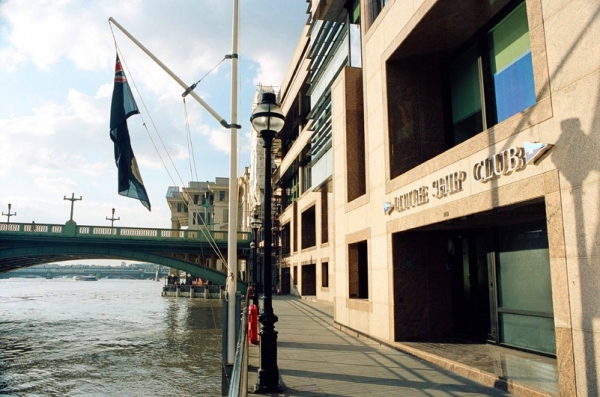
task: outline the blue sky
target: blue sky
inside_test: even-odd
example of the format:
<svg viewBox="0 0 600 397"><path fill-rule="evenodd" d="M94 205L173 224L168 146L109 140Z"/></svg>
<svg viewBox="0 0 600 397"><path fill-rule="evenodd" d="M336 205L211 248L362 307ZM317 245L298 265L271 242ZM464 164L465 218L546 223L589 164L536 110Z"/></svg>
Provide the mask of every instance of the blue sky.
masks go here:
<svg viewBox="0 0 600 397"><path fill-rule="evenodd" d="M82 196L84 200L75 202L74 219L79 225L110 225L111 208L116 208L117 226L155 227L170 228L170 216L165 197L168 185L186 186L189 180L211 180L229 176L229 131L222 127L191 97L187 97L187 117L196 163L191 165L187 141L185 111L181 96L183 89L114 26L112 30L107 18L114 18L183 80L191 84L207 74L231 51L231 2L224 0L168 1L164 0L102 1L76 0L0 0L0 179L0 210L6 214L9 202L17 213L10 222L62 224L70 218L70 203L62 197ZM249 163L249 118L257 84L280 86L307 18L307 0L240 0L239 122L243 127L238 133L238 175ZM131 117L128 122L134 152L152 204L152 211L148 212L138 201L117 195L117 174L109 132L110 103L114 79L115 47L113 33L121 53L128 79L141 114ZM195 91L226 120L230 120L230 61L225 61L203 79ZM159 148L159 156L150 136Z"/></svg>

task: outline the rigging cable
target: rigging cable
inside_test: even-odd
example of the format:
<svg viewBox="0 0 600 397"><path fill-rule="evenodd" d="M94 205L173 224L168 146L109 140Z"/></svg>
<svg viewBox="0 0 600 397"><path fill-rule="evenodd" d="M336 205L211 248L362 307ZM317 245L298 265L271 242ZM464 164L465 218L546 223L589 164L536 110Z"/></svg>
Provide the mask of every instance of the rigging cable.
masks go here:
<svg viewBox="0 0 600 397"><path fill-rule="evenodd" d="M109 22L110 27L116 49L123 63L123 65L129 75L136 92L138 95L156 133L166 153L169 158L178 177L181 182L181 185L186 186L174 163L165 144L143 99L124 58L115 38L113 29ZM201 228L202 233L213 250L221 260L228 271L227 262L224 257L214 239L214 236ZM153 138L152 137L142 114L140 113L143 125L171 181L173 185L177 185L167 167ZM182 197L186 206L189 207L190 203L189 197L183 193Z"/></svg>

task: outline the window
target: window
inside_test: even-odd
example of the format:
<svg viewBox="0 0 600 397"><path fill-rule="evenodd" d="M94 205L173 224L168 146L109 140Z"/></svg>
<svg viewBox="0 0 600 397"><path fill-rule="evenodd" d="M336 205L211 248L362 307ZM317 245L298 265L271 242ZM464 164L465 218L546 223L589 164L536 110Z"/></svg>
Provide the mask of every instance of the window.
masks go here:
<svg viewBox="0 0 600 397"><path fill-rule="evenodd" d="M324 244L328 242L328 205L329 205L327 188L321 191L321 244Z"/></svg>
<svg viewBox="0 0 600 397"><path fill-rule="evenodd" d="M213 195L207 192L205 192L201 200L201 205L205 206L209 206L213 204Z"/></svg>
<svg viewBox="0 0 600 397"><path fill-rule="evenodd" d="M289 221L288 223L284 224L282 228L281 236L282 254L285 257L290 255L291 249L290 243L291 237L291 229Z"/></svg>
<svg viewBox="0 0 600 397"><path fill-rule="evenodd" d="M177 212L182 212L182 203L177 203Z"/></svg>
<svg viewBox="0 0 600 397"><path fill-rule="evenodd" d="M293 266L293 285L296 286L297 284L297 266Z"/></svg>
<svg viewBox="0 0 600 397"><path fill-rule="evenodd" d="M299 179L297 171L288 179L282 184L283 200L283 204L284 208L286 208L295 202L298 198L298 183Z"/></svg>
<svg viewBox="0 0 600 397"><path fill-rule="evenodd" d="M219 201L225 201L225 191L219 191Z"/></svg>
<svg viewBox="0 0 600 397"><path fill-rule="evenodd" d="M308 209L302 213L301 219L302 223L301 225L302 249L310 247L314 247L316 244L315 210L315 206L313 206Z"/></svg>
<svg viewBox="0 0 600 397"><path fill-rule="evenodd" d="M369 26L373 23L381 11L382 9L388 1L389 0L367 0L367 11L369 14Z"/></svg>
<svg viewBox="0 0 600 397"><path fill-rule="evenodd" d="M362 66L361 32L360 23L360 0L354 0L349 7L349 46L350 44L349 53L349 66L361 68Z"/></svg>
<svg viewBox="0 0 600 397"><path fill-rule="evenodd" d="M198 204L199 194L198 196L197 194L193 196L193 202L194 204Z"/></svg>
<svg viewBox="0 0 600 397"><path fill-rule="evenodd" d="M223 223L228 223L228 209L224 209L223 212Z"/></svg>
<svg viewBox="0 0 600 397"><path fill-rule="evenodd" d="M367 242L365 241L364 241L348 245L349 277L349 299L368 299L368 257Z"/></svg>
<svg viewBox="0 0 600 397"><path fill-rule="evenodd" d="M302 194L309 190L312 186L312 168L310 163L307 163L307 164L301 167L302 178L301 179L302 183L301 184L301 194Z"/></svg>
<svg viewBox="0 0 600 397"><path fill-rule="evenodd" d="M212 224L211 221L211 214L212 213L208 212L206 214L203 212L198 212L197 215L197 224L203 226L209 226Z"/></svg>
<svg viewBox="0 0 600 397"><path fill-rule="evenodd" d="M329 287L329 283L328 266L328 262L323 262L321 267L322 267L321 275L322 279L322 287L325 288Z"/></svg>
<svg viewBox="0 0 600 397"><path fill-rule="evenodd" d="M502 121L534 104L536 100L535 93L529 33L525 3L521 3L491 28L482 31L476 36L472 45L457 56L448 68L450 92L453 145L459 144L495 124Z"/></svg>

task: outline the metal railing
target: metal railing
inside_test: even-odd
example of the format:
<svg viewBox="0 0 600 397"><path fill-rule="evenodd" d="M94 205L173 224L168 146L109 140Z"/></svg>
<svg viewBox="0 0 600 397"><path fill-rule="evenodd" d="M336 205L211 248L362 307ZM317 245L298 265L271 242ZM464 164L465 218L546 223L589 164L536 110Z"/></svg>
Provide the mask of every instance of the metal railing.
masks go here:
<svg viewBox="0 0 600 397"><path fill-rule="evenodd" d="M174 238L192 240L209 241L209 235L216 241L227 241L228 232L224 231L167 229L151 228L110 227L83 225L65 225L17 223L8 223L0 222L0 233L4 232L24 234L48 234L65 236L90 237L106 237L145 238L172 239ZM251 237L251 233L242 231L237 233L237 240L250 241Z"/></svg>
<svg viewBox="0 0 600 397"><path fill-rule="evenodd" d="M239 333L231 379L230 387L228 397L246 397L248 389L248 340L247 336L248 332L248 307L247 303L244 307L241 318L241 329Z"/></svg>
<svg viewBox="0 0 600 397"><path fill-rule="evenodd" d="M242 306L242 297L240 292L236 293L236 312L241 314L236 320L236 328L235 336L237 340L236 349L233 366L227 364L226 360L227 352L227 302L223 303L223 327L222 352L223 358L222 395L230 397L247 397L248 381L248 340L247 336L248 332L248 308L249 300L246 298Z"/></svg>

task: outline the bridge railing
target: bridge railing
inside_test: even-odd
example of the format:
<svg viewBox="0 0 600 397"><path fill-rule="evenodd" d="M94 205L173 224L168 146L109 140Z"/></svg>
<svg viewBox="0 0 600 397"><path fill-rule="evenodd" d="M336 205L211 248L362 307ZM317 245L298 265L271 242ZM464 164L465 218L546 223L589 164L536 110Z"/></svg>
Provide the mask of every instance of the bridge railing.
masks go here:
<svg viewBox="0 0 600 397"><path fill-rule="evenodd" d="M6 232L24 234L34 233L39 234L48 234L68 236L91 237L110 237L141 238L145 239L150 238L156 238L160 239L167 238L171 239L173 238L195 240L208 241L209 234L216 241L227 241L228 233L223 231L176 229L137 228L125 227L110 227L83 225L62 225L26 223L10 223L0 222L0 233ZM237 232L237 240L248 241L251 239L251 232Z"/></svg>

